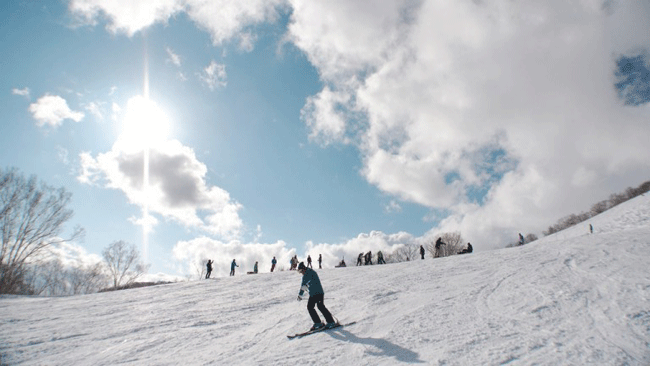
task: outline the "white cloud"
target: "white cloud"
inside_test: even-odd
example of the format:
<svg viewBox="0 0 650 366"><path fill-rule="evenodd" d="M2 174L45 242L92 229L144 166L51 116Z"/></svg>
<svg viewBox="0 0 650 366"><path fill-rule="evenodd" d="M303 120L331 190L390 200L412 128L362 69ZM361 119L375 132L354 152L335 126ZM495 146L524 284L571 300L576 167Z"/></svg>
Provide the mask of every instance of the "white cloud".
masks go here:
<svg viewBox="0 0 650 366"><path fill-rule="evenodd" d="M199 73L199 78L207 85L210 90L220 87L226 87L227 83L227 74L225 69L225 65L217 63L216 61L212 60L210 64L206 67L204 69L200 75Z"/></svg>
<svg viewBox="0 0 650 366"><path fill-rule="evenodd" d="M341 92L334 92L326 87L315 96L308 97L305 105L301 111L301 117L311 130L309 137L311 141L317 141L324 145L337 141L348 142L345 135L346 129L346 119L347 115L344 111L350 99L348 94Z"/></svg>
<svg viewBox="0 0 650 366"><path fill-rule="evenodd" d="M189 228L193 228L219 237L230 238L238 236L243 223L237 212L243 207L231 198L228 192L216 186L209 186L204 179L208 168L196 158L194 151L175 140L169 140L160 143L150 149L149 158L149 189L145 193L143 189L143 169L144 159L142 151L133 151L116 143L111 151L93 157L88 153L80 153L81 171L78 180L83 183L92 184L102 184L109 188L121 190L131 203L142 207L146 204L150 213L161 215ZM154 224L158 221L152 218L147 223ZM135 219L138 224L143 223Z"/></svg>
<svg viewBox="0 0 650 366"><path fill-rule="evenodd" d="M64 165L68 165L69 163L69 157L68 159L69 154L68 150L65 148L61 146L57 145L56 148L58 158Z"/></svg>
<svg viewBox="0 0 650 366"><path fill-rule="evenodd" d="M277 9L285 5L285 0L249 0L245 1L219 0L210 1L202 0L143 0L139 1L125 0L71 0L69 8L80 24L96 25L100 19L105 19L107 23L106 28L113 33L123 33L130 36L156 23L167 23L170 18L181 12L185 12L191 20L195 22L198 27L209 32L215 45L219 45L233 38L239 38L242 49L251 51L254 38L249 28L268 21L275 21L278 17ZM240 39L242 34L250 35Z"/></svg>
<svg viewBox="0 0 650 366"><path fill-rule="evenodd" d="M249 32L245 32L239 35L239 49L246 52L252 52L254 48L254 45L257 40L257 36L256 35Z"/></svg>
<svg viewBox="0 0 650 366"><path fill-rule="evenodd" d="M250 34L249 27L269 21L272 22L278 18L277 8L285 4L285 0L253 0L245 1L223 0L212 1L196 0L187 0L187 13L190 18L197 23L199 27L205 29L211 34L212 40L215 45L219 45L234 37L240 37L241 34Z"/></svg>
<svg viewBox="0 0 650 366"><path fill-rule="evenodd" d="M78 123L84 117L84 113L72 110L69 108L65 99L59 96L45 95L29 106L29 110L36 121L37 126L41 127L47 124L48 126L56 127L60 126L65 119L70 119Z"/></svg>
<svg viewBox="0 0 650 366"><path fill-rule="evenodd" d="M28 100L30 97L30 89L27 87L26 87L22 89L15 89L17 88L12 89L12 94L17 95L23 96L27 98Z"/></svg>
<svg viewBox="0 0 650 366"><path fill-rule="evenodd" d="M170 62L176 66L179 67L181 66L181 59L179 55L175 54L173 50L169 47L167 47L166 50L167 53L169 58L168 57L168 62Z"/></svg>
<svg viewBox="0 0 650 366"><path fill-rule="evenodd" d="M616 55L650 48L650 39L641 35L650 32L647 7L631 2L617 2L607 9L589 2L573 1L468 2L408 1L325 1L292 1L290 37L317 68L326 86L315 96L309 98L302 113L313 139L350 144L349 135L354 135L364 162L363 174L369 182L391 195L435 209L444 209L453 214L433 230L461 228L470 241L487 242L494 247L505 245L511 232L543 229L567 213L579 211L612 193L642 182L650 171L648 144L641 139L650 135L649 108L626 108L617 98L613 85ZM488 192L477 205L476 191ZM346 95L350 99L334 99L335 95Z"/></svg>
<svg viewBox="0 0 650 366"><path fill-rule="evenodd" d="M117 103L113 102L111 106L111 119L116 122L118 119L122 110L122 108Z"/></svg>
<svg viewBox="0 0 650 366"><path fill-rule="evenodd" d="M91 102L84 105L85 109L93 115L100 121L104 119L104 117L102 111L102 102Z"/></svg>
<svg viewBox="0 0 650 366"><path fill-rule="evenodd" d="M386 204L384 211L387 213L400 212L402 211L402 207L399 204L399 203L394 200L391 200L387 206Z"/></svg>
<svg viewBox="0 0 650 366"><path fill-rule="evenodd" d="M69 4L70 11L79 18L78 20L84 24L96 25L99 18L104 17L107 21L107 29L114 33L124 33L130 36L158 22L166 22L173 15L183 9L182 1L174 0L150 0L142 1L120 0L71 0Z"/></svg>
<svg viewBox="0 0 650 366"><path fill-rule="evenodd" d="M92 266L102 261L102 259L99 255L88 253L85 248L78 244L73 242L63 242L47 246L44 251L38 253L34 259L38 261L42 260L46 261L53 260L60 260L64 267L77 267Z"/></svg>

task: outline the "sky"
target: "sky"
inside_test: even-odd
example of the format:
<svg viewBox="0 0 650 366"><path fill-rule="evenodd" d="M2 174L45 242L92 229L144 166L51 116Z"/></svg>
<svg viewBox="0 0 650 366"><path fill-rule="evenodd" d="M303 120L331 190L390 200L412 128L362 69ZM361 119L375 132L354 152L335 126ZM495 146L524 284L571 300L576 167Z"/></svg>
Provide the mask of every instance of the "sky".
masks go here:
<svg viewBox="0 0 650 366"><path fill-rule="evenodd" d="M323 287L326 308L342 323L357 323L291 340L285 336L308 330L312 323L306 308L306 300L296 301L302 277L294 271L288 271L175 283L129 290L62 297L0 296L0 358L5 364L38 365L90 364L95 365L169 365L190 364L285 365L290 364L397 365L401 364L454 365L649 365L650 313L649 305L650 289L650 194L623 203L593 218L594 234L590 234L586 222L527 245L456 256L389 264L316 270Z"/></svg>
<svg viewBox="0 0 650 366"><path fill-rule="evenodd" d="M650 1L462 1L246 1L153 0L136 2L95 0L9 1L0 4L1 59L0 167L12 167L72 193L74 215L66 230L78 224L86 229L85 239L58 249L83 262L97 261L104 247L121 239L138 246L152 274L193 275L207 258L215 260L215 276L225 275L233 258L247 271L258 260L266 272L274 255L286 266L291 256L321 255L329 265L369 250L389 252L401 244L428 244L442 233L457 231L479 251L498 249L517 240L518 232L538 235L563 216L588 210L592 204L649 179L649 125Z"/></svg>

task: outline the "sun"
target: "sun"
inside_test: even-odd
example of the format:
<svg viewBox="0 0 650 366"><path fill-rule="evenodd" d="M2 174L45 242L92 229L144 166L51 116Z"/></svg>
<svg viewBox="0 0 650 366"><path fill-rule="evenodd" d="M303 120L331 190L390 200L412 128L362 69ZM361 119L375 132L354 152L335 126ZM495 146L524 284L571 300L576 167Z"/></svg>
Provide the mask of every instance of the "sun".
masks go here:
<svg viewBox="0 0 650 366"><path fill-rule="evenodd" d="M135 152L147 150L163 142L167 139L170 127L170 123L169 119L163 110L154 101L142 96L136 96L129 99L124 116L122 132L119 138L119 143L121 148L126 151Z"/></svg>

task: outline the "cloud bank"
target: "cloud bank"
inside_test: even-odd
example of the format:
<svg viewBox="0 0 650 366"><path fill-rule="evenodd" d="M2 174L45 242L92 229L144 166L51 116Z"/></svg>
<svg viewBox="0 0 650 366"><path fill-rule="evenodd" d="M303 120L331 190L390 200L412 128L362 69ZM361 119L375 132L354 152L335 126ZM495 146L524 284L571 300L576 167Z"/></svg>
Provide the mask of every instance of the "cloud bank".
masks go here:
<svg viewBox="0 0 650 366"><path fill-rule="evenodd" d="M450 214L433 231L459 230L468 238L490 248L502 246L519 231L539 231L567 213L584 209L605 196L646 179L650 166L644 157L649 151L641 136L649 136L648 107L629 108L618 98L614 87L617 56L650 49L648 4L635 2L558 1L484 2L401 1L380 3L357 1L308 2L294 1L289 36L317 68L326 86L308 101L302 115L314 140L357 144L364 161L363 173L367 181L390 195L434 209L448 210Z"/></svg>

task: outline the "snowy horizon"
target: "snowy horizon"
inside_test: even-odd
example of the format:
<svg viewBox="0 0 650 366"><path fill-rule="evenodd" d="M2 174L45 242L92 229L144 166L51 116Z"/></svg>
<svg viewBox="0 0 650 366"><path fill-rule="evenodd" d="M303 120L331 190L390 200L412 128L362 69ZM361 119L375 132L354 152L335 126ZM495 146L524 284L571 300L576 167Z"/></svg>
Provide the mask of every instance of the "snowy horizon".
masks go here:
<svg viewBox="0 0 650 366"><path fill-rule="evenodd" d="M209 364L278 365L305 363L314 365L343 364L391 365L407 363L435 365L586 365L650 365L650 249L650 195L646 194L621 204L581 224L523 246L435 259L431 258L393 264L317 270L325 290L325 305L342 322L358 321L353 325L288 341L286 335L306 330L311 326L305 301L296 302L301 277L294 270L187 282L105 293L52 298L21 296L0 296L0 363L11 365L205 365ZM588 225L592 224L595 232L590 235Z"/></svg>

